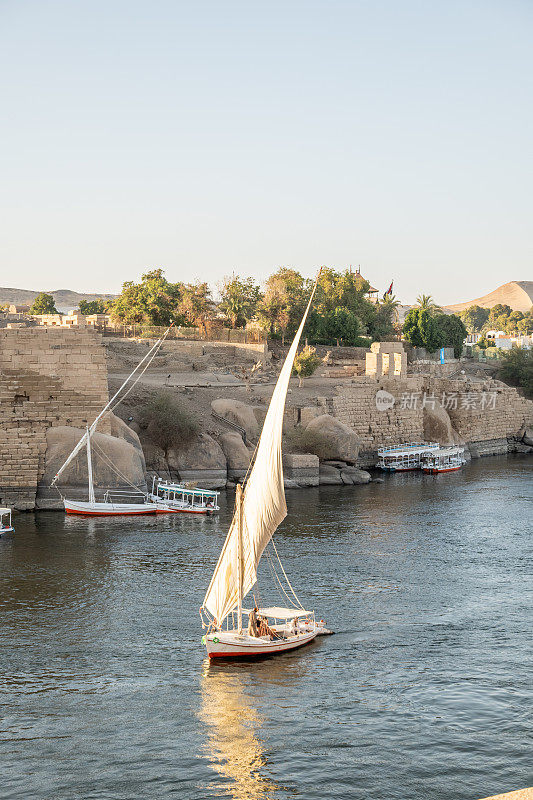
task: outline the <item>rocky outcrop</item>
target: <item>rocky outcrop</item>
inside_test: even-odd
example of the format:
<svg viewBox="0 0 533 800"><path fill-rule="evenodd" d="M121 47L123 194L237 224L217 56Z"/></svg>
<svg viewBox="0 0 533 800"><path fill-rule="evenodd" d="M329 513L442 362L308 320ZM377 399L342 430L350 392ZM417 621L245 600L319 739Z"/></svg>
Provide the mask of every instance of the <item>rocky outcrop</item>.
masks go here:
<svg viewBox="0 0 533 800"><path fill-rule="evenodd" d="M368 483L372 480L371 474L354 466L338 460L333 460L320 463L319 477L321 485L360 485Z"/></svg>
<svg viewBox="0 0 533 800"><path fill-rule="evenodd" d="M101 497L108 488L124 491L133 491L133 487L146 492L144 456L137 437L135 445L125 439L96 431L91 437L94 485L97 498ZM46 445L44 472L37 488L36 509L58 509L63 508L61 499L56 489L50 489L50 484L55 475L83 435L83 429L64 426L48 428L46 435ZM61 476L58 484L62 494L75 499L88 499L88 479L86 451L84 447Z"/></svg>
<svg viewBox="0 0 533 800"><path fill-rule="evenodd" d="M214 412L225 419L236 424L245 430L247 438L257 440L259 433L259 426L254 411L252 407L238 400L219 398L211 402L211 407Z"/></svg>
<svg viewBox="0 0 533 800"><path fill-rule="evenodd" d="M219 436L219 443L226 459L227 463L227 473L229 481L241 480L245 477L250 461L250 452L244 443L240 433L229 431Z"/></svg>
<svg viewBox="0 0 533 800"><path fill-rule="evenodd" d="M333 459L338 459L346 462L355 463L358 457L361 441L351 428L339 420L327 414L322 414L309 422L305 430L317 434L324 440L324 445L328 452L328 458Z"/></svg>
<svg viewBox="0 0 533 800"><path fill-rule="evenodd" d="M319 460L316 455L308 454L283 454L283 465L285 482L286 486L288 481L294 482L300 487L319 486Z"/></svg>
<svg viewBox="0 0 533 800"><path fill-rule="evenodd" d="M340 476L343 483L347 485L360 485L369 483L372 479L370 473L352 466L347 466L340 471Z"/></svg>
<svg viewBox="0 0 533 800"><path fill-rule="evenodd" d="M185 448L180 450L170 449L167 458L172 477L182 481L191 482L198 485L202 488L212 489L225 487L227 480L227 464L225 455L219 444L209 434L201 433Z"/></svg>
<svg viewBox="0 0 533 800"><path fill-rule="evenodd" d="M442 445L464 444L453 428L450 418L445 408L439 403L435 403L433 407L426 406L423 410L423 422L424 440L428 442L435 441Z"/></svg>
<svg viewBox="0 0 533 800"><path fill-rule="evenodd" d="M342 485L343 483L340 469L334 466L320 462L319 471L319 481L320 485Z"/></svg>

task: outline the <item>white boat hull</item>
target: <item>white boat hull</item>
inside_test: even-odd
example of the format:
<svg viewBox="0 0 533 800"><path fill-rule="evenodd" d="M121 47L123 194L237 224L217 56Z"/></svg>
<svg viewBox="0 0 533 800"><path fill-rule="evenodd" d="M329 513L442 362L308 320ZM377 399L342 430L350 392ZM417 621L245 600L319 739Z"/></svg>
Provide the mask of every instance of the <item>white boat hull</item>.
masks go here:
<svg viewBox="0 0 533 800"><path fill-rule="evenodd" d="M157 510L156 504L151 503L137 504L101 502L76 501L64 500L64 506L67 514L91 516L109 516L140 515L155 514Z"/></svg>
<svg viewBox="0 0 533 800"><path fill-rule="evenodd" d="M299 648L310 643L318 636L330 633L330 631L315 626L309 630L305 630L298 634L283 638L271 640L263 637L259 638L248 636L245 632L241 635L234 631L220 631L208 634L203 638L209 658L249 658L275 655Z"/></svg>
<svg viewBox="0 0 533 800"><path fill-rule="evenodd" d="M4 527L0 528L0 536L2 536L2 534L7 533L14 532L14 527L10 526L6 526L8 527Z"/></svg>

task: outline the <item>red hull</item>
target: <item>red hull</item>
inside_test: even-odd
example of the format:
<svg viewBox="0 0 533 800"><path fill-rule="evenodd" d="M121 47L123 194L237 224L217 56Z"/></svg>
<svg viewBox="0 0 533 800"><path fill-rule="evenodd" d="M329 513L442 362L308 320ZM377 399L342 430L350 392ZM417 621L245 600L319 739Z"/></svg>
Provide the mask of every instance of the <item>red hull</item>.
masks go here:
<svg viewBox="0 0 533 800"><path fill-rule="evenodd" d="M461 466L454 466L456 467L451 467L443 469L439 469L425 468L422 469L423 472L429 474L439 474L444 472L448 472L457 471L461 469Z"/></svg>

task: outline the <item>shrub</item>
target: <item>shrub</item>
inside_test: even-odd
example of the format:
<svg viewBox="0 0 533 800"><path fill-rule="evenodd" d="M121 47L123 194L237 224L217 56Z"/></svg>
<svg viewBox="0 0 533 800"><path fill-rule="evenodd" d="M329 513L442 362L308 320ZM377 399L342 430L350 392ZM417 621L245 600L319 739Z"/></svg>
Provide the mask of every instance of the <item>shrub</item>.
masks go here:
<svg viewBox="0 0 533 800"><path fill-rule="evenodd" d="M315 371L322 360L317 356L315 348L308 345L307 344L301 352L296 355L293 367L293 374L297 374L299 378L299 385L302 386L303 378L311 376Z"/></svg>
<svg viewBox="0 0 533 800"><path fill-rule="evenodd" d="M141 407L139 420L141 425L155 444L163 450L167 459L169 449L182 447L194 439L199 430L199 423L182 404L178 398L171 392L167 390L155 394Z"/></svg>
<svg viewBox="0 0 533 800"><path fill-rule="evenodd" d="M297 453L310 453L316 455L322 460L335 457L331 449L331 444L327 437L318 431L310 431L300 426L284 431L284 438L283 447L286 452Z"/></svg>
<svg viewBox="0 0 533 800"><path fill-rule="evenodd" d="M522 388L527 396L533 397L533 351L514 347L511 351L506 352L503 357L503 362L498 374L503 381Z"/></svg>

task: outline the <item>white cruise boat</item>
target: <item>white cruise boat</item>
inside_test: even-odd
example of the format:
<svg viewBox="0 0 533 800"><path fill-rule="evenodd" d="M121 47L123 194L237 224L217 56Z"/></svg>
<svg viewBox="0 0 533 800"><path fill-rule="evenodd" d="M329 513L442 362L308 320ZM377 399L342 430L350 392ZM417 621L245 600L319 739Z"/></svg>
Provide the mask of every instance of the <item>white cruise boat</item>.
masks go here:
<svg viewBox="0 0 533 800"><path fill-rule="evenodd" d="M220 510L218 503L219 492L212 490L208 490L165 481L153 477L152 490L147 499L156 506L157 513L186 513L210 515Z"/></svg>
<svg viewBox="0 0 533 800"><path fill-rule="evenodd" d="M457 471L467 462L464 456L465 448L460 446L453 446L440 448L424 455L422 459L421 468L424 473L432 474L436 474Z"/></svg>

